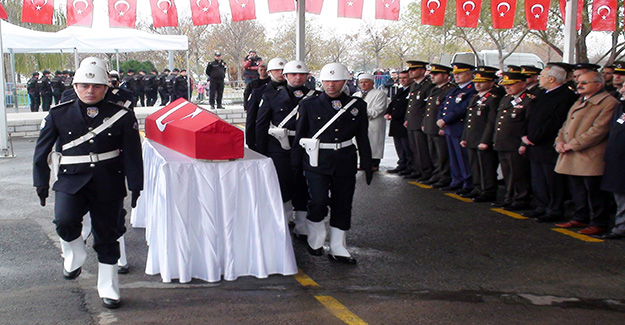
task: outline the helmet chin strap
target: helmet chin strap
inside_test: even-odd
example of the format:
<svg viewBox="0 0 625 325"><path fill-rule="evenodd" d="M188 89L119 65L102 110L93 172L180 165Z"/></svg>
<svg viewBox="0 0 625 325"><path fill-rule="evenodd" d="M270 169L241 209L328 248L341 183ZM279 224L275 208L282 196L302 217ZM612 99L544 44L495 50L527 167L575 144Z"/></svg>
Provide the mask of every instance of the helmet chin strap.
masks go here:
<svg viewBox="0 0 625 325"><path fill-rule="evenodd" d="M277 80L270 71L269 74L271 80L277 83L282 82L278 80Z"/></svg>

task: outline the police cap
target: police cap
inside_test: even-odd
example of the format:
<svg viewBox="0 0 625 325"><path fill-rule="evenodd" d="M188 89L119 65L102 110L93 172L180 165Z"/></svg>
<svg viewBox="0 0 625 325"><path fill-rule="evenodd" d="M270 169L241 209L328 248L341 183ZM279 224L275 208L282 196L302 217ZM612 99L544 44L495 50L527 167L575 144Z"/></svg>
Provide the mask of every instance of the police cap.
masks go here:
<svg viewBox="0 0 625 325"><path fill-rule="evenodd" d="M173 72L179 72L181 71L177 68L175 68L174 67Z"/></svg>
<svg viewBox="0 0 625 325"><path fill-rule="evenodd" d="M496 80L497 78L496 74L491 72L482 71L479 71L475 72L474 77L472 80L475 83L487 82Z"/></svg>
<svg viewBox="0 0 625 325"><path fill-rule="evenodd" d="M507 65L506 70L506 72L511 72L520 73L522 72L522 68L520 66L512 65Z"/></svg>
<svg viewBox="0 0 625 325"><path fill-rule="evenodd" d="M430 74L438 73L442 73L449 74L453 69L450 67L438 64L430 64L429 67Z"/></svg>
<svg viewBox="0 0 625 325"><path fill-rule="evenodd" d="M496 74L499 69L494 67L488 66L478 66L476 69L477 72L487 72L491 73Z"/></svg>
<svg viewBox="0 0 625 325"><path fill-rule="evenodd" d="M215 52L214 56L220 56L223 55L219 52Z"/></svg>
<svg viewBox="0 0 625 325"><path fill-rule="evenodd" d="M476 68L474 66L466 63L457 62L459 63L454 63L452 64L453 68L452 73L455 74L471 71L472 71Z"/></svg>
<svg viewBox="0 0 625 325"><path fill-rule="evenodd" d="M37 76L40 74L38 72L34 72L33 71L32 76Z"/></svg>
<svg viewBox="0 0 625 325"><path fill-rule="evenodd" d="M521 82L525 82L528 77L527 75L522 73L516 72L505 72L501 81L500 82L501 85L508 85L515 84Z"/></svg>
<svg viewBox="0 0 625 325"><path fill-rule="evenodd" d="M532 65L522 65L521 68L522 70L520 71L524 74L531 76L537 75L543 70Z"/></svg>
<svg viewBox="0 0 625 325"><path fill-rule="evenodd" d="M428 62L412 60L407 61L406 62L408 65L408 69L414 69L421 68L426 69L428 64L429 64Z"/></svg>
<svg viewBox="0 0 625 325"><path fill-rule="evenodd" d="M51 72L47 70L45 70L41 73L44 75L51 74Z"/></svg>
<svg viewBox="0 0 625 325"><path fill-rule="evenodd" d="M56 70L55 73L55 75L59 75L63 73L62 72L58 70Z"/></svg>
<svg viewBox="0 0 625 325"><path fill-rule="evenodd" d="M600 67L599 65L590 63L578 63L574 66L574 70L578 70L583 69L597 71Z"/></svg>

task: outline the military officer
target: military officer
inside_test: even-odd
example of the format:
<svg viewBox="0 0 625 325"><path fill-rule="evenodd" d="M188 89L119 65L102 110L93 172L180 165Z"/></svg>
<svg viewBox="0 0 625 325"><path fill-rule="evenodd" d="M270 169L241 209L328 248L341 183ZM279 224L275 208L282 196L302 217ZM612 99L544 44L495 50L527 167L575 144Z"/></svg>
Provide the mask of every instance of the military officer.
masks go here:
<svg viewBox="0 0 625 325"><path fill-rule="evenodd" d="M602 75L605 80L605 89L610 93L611 93L615 90L616 90L612 82L613 78L614 70L615 66L612 64L613 65L608 65L604 66L601 70Z"/></svg>
<svg viewBox="0 0 625 325"><path fill-rule="evenodd" d="M373 173L371 166L371 151L368 135L368 121L366 104L362 99L352 97L346 94L346 82L351 78L348 69L340 63L331 63L324 66L319 73L323 88L323 93L301 101L297 123L295 142L297 144L292 151L292 163L295 168L302 168L308 184L311 198L309 202L307 219L308 229L308 250L311 255L318 256L323 255L323 246L326 236L326 227L324 221L330 206L330 245L329 258L333 261L349 264L356 264L356 260L349 253L345 245L346 232L351 228L351 211L357 171L357 150L360 158L360 167L365 171L367 184L370 184ZM352 141L355 136L357 149Z"/></svg>
<svg viewBox="0 0 625 325"><path fill-rule="evenodd" d="M587 72L593 71L597 72L599 70L600 66L596 64L588 63L578 63L573 66L573 79L577 85L579 77L583 74Z"/></svg>
<svg viewBox="0 0 625 325"><path fill-rule="evenodd" d="M290 217L295 210L295 225L293 232L295 236L304 238L306 234L306 225L307 205L309 197L305 178L300 169L294 173L291 164L291 148L296 145L293 141L296 127L296 115L299 109L299 102L304 99L316 95L316 91L303 86L310 71L303 61L295 60L289 62L284 65L283 73L287 82L287 87L264 92L262 99L262 103L259 108L256 126L256 135L257 151L271 158L276 168L280 185L286 215Z"/></svg>
<svg viewBox="0 0 625 325"><path fill-rule="evenodd" d="M43 207L49 192L50 170L47 159L55 144L59 151L50 155L51 164L58 179L53 185L55 196L55 217L56 231L60 237L64 260L62 273L66 279L75 279L81 272L81 268L87 257L84 240L81 235L81 221L85 213L91 213L94 238L94 248L98 256L98 292L106 308L117 308L121 303L116 264L120 256L118 238L125 232L124 219L122 215L123 199L126 195L125 179L132 194L131 206L135 206L143 186L143 167L137 121L133 113L124 107L105 100L109 82L106 70L97 65L87 64L79 68L73 81L78 99L66 102L53 108L42 124L41 132L35 148L33 173L34 185Z"/></svg>
<svg viewBox="0 0 625 325"><path fill-rule="evenodd" d="M535 96L537 96L545 91L539 84L539 79L538 77L542 69L536 67L531 65L521 65L521 73L522 73L528 76L526 83L527 92Z"/></svg>
<svg viewBox="0 0 625 325"><path fill-rule="evenodd" d="M473 187L467 150L460 145L468 104L472 96L477 93L474 84L472 83L474 66L463 63L454 63L452 72L455 81L458 86L454 87L446 96L446 98L438 114L437 126L444 130L449 154L451 181L450 185L440 189L450 191L457 191L457 194L467 194L472 191Z"/></svg>
<svg viewBox="0 0 625 325"><path fill-rule="evenodd" d="M429 70L432 81L434 85L427 97L425 112L421 128L423 132L427 135L428 145L428 149L433 165L433 170L432 175L428 180L418 179L425 184L440 188L448 186L451 181L449 167L449 159L446 140L443 131L436 123L438 119L438 111L444 100L447 94L455 86L449 80L449 75L453 68L436 64L431 64Z"/></svg>
<svg viewBox="0 0 625 325"><path fill-rule="evenodd" d="M256 121L258 113L258 108L260 107L262 99L264 93L278 90L286 86L286 81L283 75L283 70L284 66L287 62L286 60L278 57L271 59L267 65L267 70L271 80L270 82L254 89L247 103L246 110L247 113L246 118L246 132L245 130L246 143L249 148L256 151L257 149L256 136Z"/></svg>
<svg viewBox="0 0 625 325"><path fill-rule="evenodd" d="M472 177L473 187L472 191L461 196L471 198L476 202L487 202L496 200L497 186L497 176L498 160L497 153L493 150L492 143L494 128L497 112L497 108L502 97L501 89L493 87L497 76L492 72L488 72L488 67L478 67L473 80L477 93L473 95L468 105L466 120L461 140L461 145L467 148Z"/></svg>
<svg viewBox="0 0 625 325"><path fill-rule="evenodd" d="M614 64L615 68L614 68L612 84L615 89L615 90L611 92L611 95L616 98L620 100L622 96L620 92L621 89L625 83L625 62L623 61L616 61L618 62L614 62Z"/></svg>
<svg viewBox="0 0 625 325"><path fill-rule="evenodd" d="M421 129L421 127L425 113L427 95L434 86L429 78L425 73L427 69L428 62L411 60L407 61L409 75L414 81L410 88L410 92L408 106L405 116L404 126L407 130L409 146L412 153L412 167L413 173L403 177L411 179L416 178L428 179L432 176L433 168L427 145L427 137Z"/></svg>
<svg viewBox="0 0 625 325"><path fill-rule="evenodd" d="M506 187L506 193L503 201L490 203L494 206L505 208L512 211L528 209L531 194L530 189L530 177L529 162L519 151L526 121L527 110L534 96L526 92L526 75L513 72L506 72L500 83L505 88L507 95L503 97L499 105L496 121L493 149L497 151Z"/></svg>
<svg viewBox="0 0 625 325"><path fill-rule="evenodd" d="M27 82L27 90L29 98L30 104L30 108L31 112L36 112L39 110L40 102L41 102L38 84L39 76L39 72L33 72L31 78Z"/></svg>

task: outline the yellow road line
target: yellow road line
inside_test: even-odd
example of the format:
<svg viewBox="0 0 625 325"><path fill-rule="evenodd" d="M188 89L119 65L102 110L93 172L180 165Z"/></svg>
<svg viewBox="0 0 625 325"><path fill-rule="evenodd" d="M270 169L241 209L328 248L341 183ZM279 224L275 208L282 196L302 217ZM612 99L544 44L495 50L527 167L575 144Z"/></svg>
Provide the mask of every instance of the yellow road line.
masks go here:
<svg viewBox="0 0 625 325"><path fill-rule="evenodd" d="M527 217L525 217L517 213L512 212L499 208L494 208L490 210L497 212L511 217L517 219L524 220L529 218Z"/></svg>
<svg viewBox="0 0 625 325"><path fill-rule="evenodd" d="M456 194L452 193L445 193L445 195L459 200L465 202L474 202L471 199L462 197Z"/></svg>
<svg viewBox="0 0 625 325"><path fill-rule="evenodd" d="M407 183L414 185L415 185L422 188L426 189L430 189L433 187L428 185L427 185L419 183L420 182L413 181L411 181Z"/></svg>
<svg viewBox="0 0 625 325"><path fill-rule="evenodd" d="M552 228L552 230L572 237L583 241L590 242L604 242L604 240L577 233L577 232L562 228Z"/></svg>
<svg viewBox="0 0 625 325"><path fill-rule="evenodd" d="M301 269L298 269L298 273L294 277L302 286L307 287L319 287L319 285L302 271Z"/></svg>
<svg viewBox="0 0 625 325"><path fill-rule="evenodd" d="M331 296L314 296L320 302L328 309L338 318L347 324L368 324L360 318L351 312L343 305Z"/></svg>

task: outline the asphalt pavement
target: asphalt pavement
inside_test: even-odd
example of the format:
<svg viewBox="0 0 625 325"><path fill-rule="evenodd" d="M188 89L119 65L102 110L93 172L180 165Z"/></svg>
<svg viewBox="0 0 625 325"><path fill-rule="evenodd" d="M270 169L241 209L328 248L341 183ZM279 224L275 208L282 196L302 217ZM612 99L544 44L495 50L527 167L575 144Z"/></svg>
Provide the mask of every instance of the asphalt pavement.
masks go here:
<svg viewBox="0 0 625 325"><path fill-rule="evenodd" d="M293 243L300 274L296 276L273 275L266 279L247 277L215 283L194 280L190 283L162 283L159 275L152 276L144 274L147 252L144 229L128 227L126 238L131 273L119 276L123 305L119 310L107 310L102 306L96 290L97 263L93 249L79 279L72 281L64 280L61 274L60 246L52 222L54 199L49 199L46 207L41 207L32 186L32 157L35 138L18 138L13 140L16 158L0 158L0 324L368 324L625 324L625 241L591 242L589 237L557 232L552 224L540 224L492 210L488 204L466 202L435 189L423 188L400 177L382 172L376 173L372 185L366 186L362 173L357 174L357 188L354 200L352 229L348 233L347 243L359 263L356 267L332 263L326 256L309 256L303 243L295 239ZM389 139L382 170L393 168L395 163L392 143Z"/></svg>

